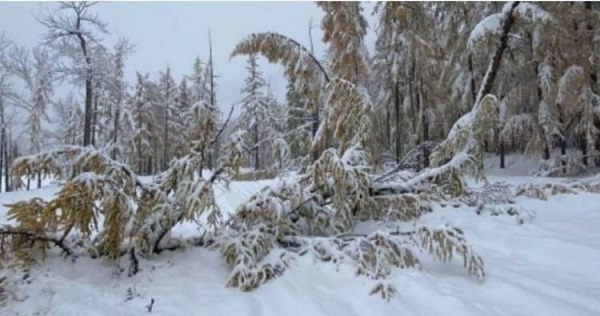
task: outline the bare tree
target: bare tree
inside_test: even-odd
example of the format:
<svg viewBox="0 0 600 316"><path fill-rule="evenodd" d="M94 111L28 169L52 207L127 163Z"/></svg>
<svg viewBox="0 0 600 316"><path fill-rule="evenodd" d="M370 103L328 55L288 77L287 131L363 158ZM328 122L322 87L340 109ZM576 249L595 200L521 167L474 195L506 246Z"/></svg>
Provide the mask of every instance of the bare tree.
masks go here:
<svg viewBox="0 0 600 316"><path fill-rule="evenodd" d="M72 60L70 67L64 67L65 73L74 76L79 83L82 78L85 83L85 101L83 146L92 144L93 95L93 83L95 62L92 57L92 46L99 44L98 33L107 35L106 24L101 21L96 13L91 12L91 8L97 3L91 2L61 2L56 12L46 12L38 18L39 22L48 28L48 32L44 36L45 44L50 45L62 55L66 56Z"/></svg>

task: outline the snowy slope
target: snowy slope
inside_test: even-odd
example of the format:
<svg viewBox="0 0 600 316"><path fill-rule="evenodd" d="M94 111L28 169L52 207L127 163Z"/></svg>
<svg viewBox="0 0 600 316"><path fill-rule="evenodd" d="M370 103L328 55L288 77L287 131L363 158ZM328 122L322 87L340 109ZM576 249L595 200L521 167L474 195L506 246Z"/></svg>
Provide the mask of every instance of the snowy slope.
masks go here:
<svg viewBox="0 0 600 316"><path fill-rule="evenodd" d="M538 213L532 222L517 225L512 217L479 215L461 208L441 207L421 219L427 225L449 224L463 228L467 239L485 260L487 277L482 283L469 278L458 261L448 265L425 259L422 270L395 270L389 278L399 291L389 302L368 294L374 284L373 280L355 276L353 267L315 262L309 257L298 257L283 275L252 292L246 293L224 287L229 271L218 253L201 248L190 248L160 255L148 261L141 260L142 271L130 279L113 263L100 259L79 258L74 264L54 255L32 272L15 293L19 302L12 302L0 311L0 315L147 315L145 306L154 298L152 314L163 315L469 315L600 315L600 194L554 195L547 202L525 198L516 198L520 207ZM225 213L232 212L238 204L272 180L255 182L232 182L229 191L218 190L218 202ZM57 190L54 186L33 191L0 194L0 202L5 203L35 196L49 197ZM496 175L490 179L512 183L544 180L516 176L504 177ZM191 224L177 228L173 235L189 235L195 232L195 226ZM0 208L0 218L4 218L4 208ZM370 223L371 228L381 223Z"/></svg>

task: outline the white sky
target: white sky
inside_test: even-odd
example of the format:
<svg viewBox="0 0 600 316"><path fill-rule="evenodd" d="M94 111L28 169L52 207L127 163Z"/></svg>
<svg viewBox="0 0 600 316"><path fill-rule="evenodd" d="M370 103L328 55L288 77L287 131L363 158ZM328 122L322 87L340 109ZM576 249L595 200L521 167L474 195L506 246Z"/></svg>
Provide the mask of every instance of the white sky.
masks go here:
<svg viewBox="0 0 600 316"><path fill-rule="evenodd" d="M108 23L109 35L105 36L105 45L111 47L119 37L129 38L136 46L135 52L126 63L125 77L130 83L134 83L135 71L148 72L154 80L169 64L177 82L181 81L182 76L191 73L193 62L197 54L205 62L208 58L208 27L212 31L214 61L219 87L217 99L222 109L227 109L241 98L240 92L246 75L244 56L229 59L229 55L237 43L251 33L263 31L275 31L295 39L307 46L309 42L308 31L309 20L313 18L313 40L317 57L323 57L325 47L321 40L322 33L319 27L323 12L312 2L104 2L96 5L95 10L100 14L100 19ZM47 2L0 2L0 32L4 32L7 38L20 45L32 47L38 43L45 30L36 20L34 16L44 7L55 7L57 3ZM286 82L281 66L272 65L263 60L261 67L265 78L271 85L277 96L282 100L285 93ZM371 29L367 37L367 45L371 48L374 42L372 8L372 4L365 4L365 13Z"/></svg>

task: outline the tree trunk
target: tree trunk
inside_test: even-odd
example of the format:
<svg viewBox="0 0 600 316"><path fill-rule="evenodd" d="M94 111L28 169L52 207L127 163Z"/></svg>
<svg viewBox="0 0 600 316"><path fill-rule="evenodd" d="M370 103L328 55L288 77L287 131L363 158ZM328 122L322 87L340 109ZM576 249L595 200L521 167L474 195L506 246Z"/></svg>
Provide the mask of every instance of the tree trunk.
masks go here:
<svg viewBox="0 0 600 316"><path fill-rule="evenodd" d="M503 140L502 142L501 140L499 144L500 160L500 168L503 169L505 168L505 148Z"/></svg>
<svg viewBox="0 0 600 316"><path fill-rule="evenodd" d="M212 40L210 28L208 32L209 40L209 51L210 83L210 103L213 108L215 108L215 104L214 81L214 75L212 49ZM216 154L217 152L216 146L218 142L214 142L216 143L212 145L213 148L209 148L208 156L208 169L213 170L213 154L212 156L213 149Z"/></svg>
<svg viewBox="0 0 600 316"><path fill-rule="evenodd" d="M424 102L423 97L423 84L422 77L420 77L419 82L419 90L417 94L417 99L419 106L421 114L422 133L423 139L422 137L423 144L429 140L429 125L428 119L426 115L426 111ZM429 167L429 154L427 146L423 146L423 167L425 168Z"/></svg>
<svg viewBox="0 0 600 316"><path fill-rule="evenodd" d="M585 137L582 137L580 141L581 148L582 154L582 161L583 165L588 166L588 156L587 158L588 153L587 146L587 142Z"/></svg>
<svg viewBox="0 0 600 316"><path fill-rule="evenodd" d="M41 173L38 172L37 175L37 188L40 189L42 185L42 180Z"/></svg>
<svg viewBox="0 0 600 316"><path fill-rule="evenodd" d="M91 134L91 143L94 147L96 144L96 133L98 110L98 102L99 98L96 94L96 96L94 96L93 113L92 117Z"/></svg>
<svg viewBox="0 0 600 316"><path fill-rule="evenodd" d="M315 137L318 131L319 125L319 107L318 103L315 103L314 106L313 120L312 129L312 139L315 139ZM317 161L319 157L320 153L320 152L318 144L317 144L312 152L312 158L313 162Z"/></svg>
<svg viewBox="0 0 600 316"><path fill-rule="evenodd" d="M499 68L504 52L507 47L508 36L511 28L514 23L513 13L514 9L518 6L519 2L512 2L510 10L507 13L502 25L502 29L503 31L496 49L492 58L489 66L483 81L482 86L476 98L475 105L476 107L480 103L484 96L490 93L493 84Z"/></svg>
<svg viewBox="0 0 600 316"><path fill-rule="evenodd" d="M6 150L5 145L5 139L6 135L5 133L4 108L3 104L2 91L0 91L0 176L6 178L10 175L4 172L3 165L9 163L5 159L5 154L4 154ZM2 192L2 177L0 177L0 192Z"/></svg>
<svg viewBox="0 0 600 316"><path fill-rule="evenodd" d="M92 105L92 100L91 96L92 92L91 81L86 79L86 92L85 103L84 126L84 133L83 146L87 146L91 144L91 137Z"/></svg>
<svg viewBox="0 0 600 316"><path fill-rule="evenodd" d="M258 126L256 123L253 128L253 132L255 148L253 149L255 150L254 154L255 158L254 165L255 171L259 170L260 168L260 160L259 155L260 157L259 146L259 139Z"/></svg>
<svg viewBox="0 0 600 316"><path fill-rule="evenodd" d="M395 126L395 145L396 163L399 163L401 158L401 142L400 138L401 134L400 123L400 116L401 104L399 88L399 84L396 79L394 85L394 104Z"/></svg>
<svg viewBox="0 0 600 316"><path fill-rule="evenodd" d="M2 192L2 182L1 182L3 178L8 177L8 175L4 173L4 169L3 167L5 162L4 159L4 153L5 149L4 144L4 137L5 137L3 132L4 131L0 132L0 176L3 176L1 177L0 178L0 192Z"/></svg>
<svg viewBox="0 0 600 316"><path fill-rule="evenodd" d="M565 158L566 154L566 147L567 143L565 139L563 137L560 142L561 164L563 166L562 170L564 175L566 172L566 162Z"/></svg>
<svg viewBox="0 0 600 316"><path fill-rule="evenodd" d="M390 111L388 107L386 107L385 112L385 144L386 148L390 148L391 144L391 122L390 124L391 116Z"/></svg>
<svg viewBox="0 0 600 316"><path fill-rule="evenodd" d="M79 39L79 43L84 56L87 69L86 68L85 85L85 109L83 127L83 146L87 146L92 144L92 103L93 99L92 98L93 94L92 79L93 74L92 69L92 60L88 54L86 42L80 32L77 36Z"/></svg>
<svg viewBox="0 0 600 316"><path fill-rule="evenodd" d="M9 145L11 144L9 143L10 137L10 133L6 134L6 129L4 126L2 129L2 134L4 134L3 140L4 148L4 175L5 173L4 181L5 183L4 188L5 192L9 192L12 190L11 185L10 169L11 159L9 159L10 149Z"/></svg>
<svg viewBox="0 0 600 316"><path fill-rule="evenodd" d="M116 161L117 155L117 151L116 147L118 139L118 126L119 122L120 110L118 107L120 107L120 101L118 105L116 111L115 109L114 123L113 130L114 128L113 135L113 149L111 154L111 158Z"/></svg>
<svg viewBox="0 0 600 316"><path fill-rule="evenodd" d="M468 59L468 69L471 75L470 86L471 88L472 100L473 104L476 100L477 96L476 88L475 75L473 67L472 56L473 55L469 54Z"/></svg>
<svg viewBox="0 0 600 316"><path fill-rule="evenodd" d="M165 111L164 116L165 114L165 124L163 146L164 144L163 153L163 164L162 169L165 170L167 169L168 159L168 151L169 143L168 139L169 135L169 111L170 89L170 83L168 79L170 78L170 69L167 67L166 76Z"/></svg>

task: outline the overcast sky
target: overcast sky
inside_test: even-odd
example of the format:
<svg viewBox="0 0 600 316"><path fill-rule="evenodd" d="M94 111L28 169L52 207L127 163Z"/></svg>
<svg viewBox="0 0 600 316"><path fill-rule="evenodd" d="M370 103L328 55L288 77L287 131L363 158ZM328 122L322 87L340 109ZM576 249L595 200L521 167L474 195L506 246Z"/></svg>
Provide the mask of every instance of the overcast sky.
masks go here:
<svg viewBox="0 0 600 316"><path fill-rule="evenodd" d="M103 2L94 6L102 21L107 22L110 34L105 36L104 43L111 48L119 37L129 38L136 46L135 52L126 63L125 77L130 83L134 82L135 71L149 72L153 80L157 78L159 72L169 65L178 83L184 75L191 73L194 59L198 55L203 60L208 60L208 28L212 32L215 69L220 87L217 96L220 106L225 109L242 98L240 93L246 74L244 56L229 59L230 53L238 42L250 33L265 31L275 31L295 39L307 46L309 42L308 27L311 17L315 26L313 33L315 51L318 57L324 57L324 45L321 40L322 33L319 27L323 12L312 2ZM38 43L45 30L36 20L34 15L39 13L43 7L56 7L56 3L48 2L0 2L0 32L4 32L7 38L20 45L32 47ZM265 59L261 61L261 68L265 78L271 85L279 99L283 99L286 84L281 66L268 64ZM367 4L364 9L371 28L374 19L371 15L372 6ZM371 47L375 39L372 28L367 37L367 45Z"/></svg>

